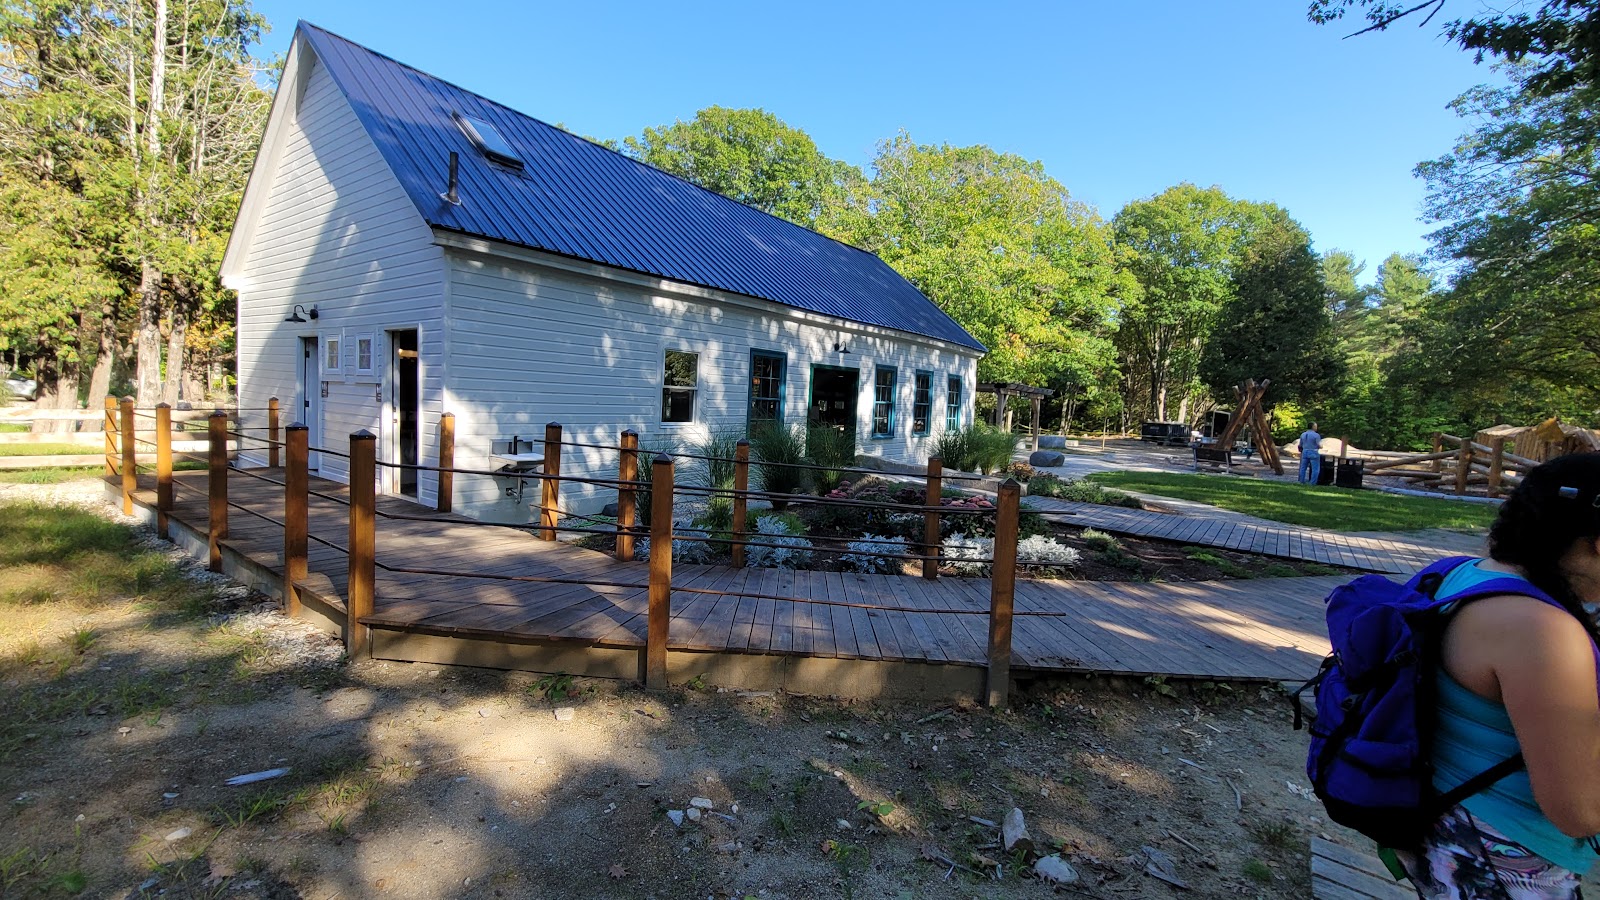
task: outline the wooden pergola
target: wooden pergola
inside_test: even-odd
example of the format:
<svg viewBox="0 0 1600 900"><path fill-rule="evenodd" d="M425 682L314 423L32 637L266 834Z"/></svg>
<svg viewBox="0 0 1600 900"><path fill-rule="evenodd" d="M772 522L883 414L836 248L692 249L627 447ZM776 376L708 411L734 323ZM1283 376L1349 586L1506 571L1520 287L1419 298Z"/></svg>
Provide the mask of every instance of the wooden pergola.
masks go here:
<svg viewBox="0 0 1600 900"><path fill-rule="evenodd" d="M1019 383L979 383L976 390L980 393L991 393L996 395L995 413L991 424L998 428L1005 427L1002 418L1005 414L1010 397L1028 397L1031 401L1031 416L1030 425L1032 450L1039 450L1041 407L1043 399L1053 396L1055 392L1051 389L1041 388Z"/></svg>

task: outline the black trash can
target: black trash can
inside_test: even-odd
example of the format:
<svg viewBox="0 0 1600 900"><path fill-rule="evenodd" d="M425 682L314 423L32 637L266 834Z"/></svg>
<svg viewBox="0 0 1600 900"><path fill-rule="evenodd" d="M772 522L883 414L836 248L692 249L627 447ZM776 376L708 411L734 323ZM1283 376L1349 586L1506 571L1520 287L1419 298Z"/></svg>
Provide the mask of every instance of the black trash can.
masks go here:
<svg viewBox="0 0 1600 900"><path fill-rule="evenodd" d="M1316 483L1320 486L1332 486L1335 482L1335 466L1336 458L1324 455L1321 458L1318 476Z"/></svg>
<svg viewBox="0 0 1600 900"><path fill-rule="evenodd" d="M1358 488L1363 487L1364 467L1364 460L1341 460L1336 463L1334 484L1339 487Z"/></svg>

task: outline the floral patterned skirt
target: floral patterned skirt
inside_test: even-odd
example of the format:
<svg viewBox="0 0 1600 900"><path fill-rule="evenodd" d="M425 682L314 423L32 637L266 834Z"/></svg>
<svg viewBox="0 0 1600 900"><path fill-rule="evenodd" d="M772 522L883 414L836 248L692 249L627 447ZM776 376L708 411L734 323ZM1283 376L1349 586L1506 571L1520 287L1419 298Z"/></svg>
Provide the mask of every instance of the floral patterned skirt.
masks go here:
<svg viewBox="0 0 1600 900"><path fill-rule="evenodd" d="M1398 852L1400 860L1422 900L1581 900L1580 876L1542 858L1475 818L1461 806L1455 806L1442 816L1418 852Z"/></svg>

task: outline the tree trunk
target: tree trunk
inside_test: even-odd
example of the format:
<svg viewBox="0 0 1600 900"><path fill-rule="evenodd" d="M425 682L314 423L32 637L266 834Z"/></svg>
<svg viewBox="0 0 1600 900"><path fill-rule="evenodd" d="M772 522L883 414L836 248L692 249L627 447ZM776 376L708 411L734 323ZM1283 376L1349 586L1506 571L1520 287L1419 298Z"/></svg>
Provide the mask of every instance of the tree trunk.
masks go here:
<svg viewBox="0 0 1600 900"><path fill-rule="evenodd" d="M101 409L110 391L110 383L118 351L116 312L117 306L115 297L108 297L102 303L98 333L96 337L97 353L88 391L87 403L89 409Z"/></svg>
<svg viewBox="0 0 1600 900"><path fill-rule="evenodd" d="M138 304L139 308L138 325L135 337L136 377L136 403L142 407L152 406L161 401L163 385L161 366L162 358L162 337L160 328L161 310L161 273L153 262L147 259L142 261Z"/></svg>
<svg viewBox="0 0 1600 900"><path fill-rule="evenodd" d="M172 312L172 318L167 342L164 401L174 404L183 397L182 392L183 380L187 365L185 341L187 325L185 312L180 308L175 308Z"/></svg>
<svg viewBox="0 0 1600 900"><path fill-rule="evenodd" d="M36 365L37 397L36 410L74 410L78 408L77 395L79 372L76 364L64 364L57 358L52 358L48 362L42 361ZM76 422L70 419L35 420L33 428L34 432L71 432L76 430Z"/></svg>

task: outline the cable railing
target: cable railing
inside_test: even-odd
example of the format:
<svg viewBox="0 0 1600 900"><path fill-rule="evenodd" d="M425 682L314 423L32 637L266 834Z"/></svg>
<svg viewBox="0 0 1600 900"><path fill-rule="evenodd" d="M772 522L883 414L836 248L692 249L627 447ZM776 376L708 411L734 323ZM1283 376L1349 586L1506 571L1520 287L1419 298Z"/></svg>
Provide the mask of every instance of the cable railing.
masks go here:
<svg viewBox="0 0 1600 900"><path fill-rule="evenodd" d="M378 574L594 587L647 593L642 671L647 687L664 687L672 595L712 596L923 615L986 615L989 619L989 700L1001 704L1009 686L1012 616L1056 615L1048 610L1013 611L1021 490L1013 479L1001 484L993 508L963 508L944 505L942 461L930 458L921 486L904 488L920 495L905 502L751 489L751 468L778 465L751 458L749 442L739 441L734 457L640 450L637 433L623 431L616 446L562 440L560 424L547 425L540 472L454 466L454 416L441 416L438 465L377 461L375 436L365 431L350 435L348 453L310 445L305 425L280 426L276 401L269 404L267 426L243 426L224 409L206 415L206 452L173 452L172 410L163 404L142 417L129 401L107 403L107 474L121 476L125 511L131 512L138 476L137 448L156 447L157 531L167 537L174 500L174 461L205 461L208 563L219 572L231 513L238 512L283 530L284 603L291 616L300 612L310 544L329 547L347 559L344 636L353 657L368 653ZM943 520L993 519L993 555L948 561L991 569L989 610L952 605L908 605L792 595L781 591L673 586L673 544L709 544L727 548L731 567L747 567L749 550L793 548L793 544L750 529L750 502L770 503L775 508L810 505L922 517L921 541L912 529L904 539L864 536L848 541L850 557L920 565L922 578L937 579L943 558ZM644 580L521 574L390 563L377 558L376 523L378 519L458 527L514 528L553 542L562 534L611 537L618 564L634 564L636 543L648 540ZM462 517L450 517L455 477L513 479L540 486L535 523L486 522ZM379 469L433 474L438 480L436 512L424 515L376 508ZM677 527L673 507L679 496L699 501L726 500L733 514L725 527ZM564 512L561 491L573 487L617 494L616 522ZM308 463L313 452L348 459L348 496L312 489ZM563 447L616 453L616 477L561 473ZM310 532L309 517L312 497L346 511L349 539L342 544ZM259 502L228 497L231 473L283 491L283 517L260 511ZM676 459L730 464L732 487L678 482ZM262 472L234 464L241 450L267 453L270 466ZM882 475L878 470L783 463L790 468ZM153 441L136 432L140 417L155 421Z"/></svg>

